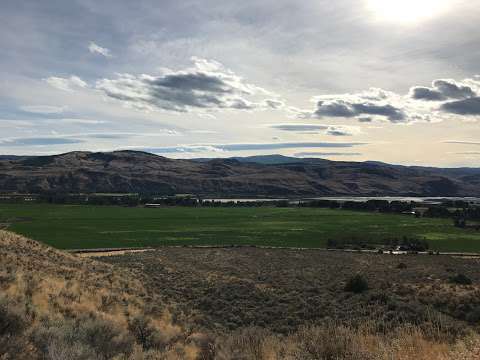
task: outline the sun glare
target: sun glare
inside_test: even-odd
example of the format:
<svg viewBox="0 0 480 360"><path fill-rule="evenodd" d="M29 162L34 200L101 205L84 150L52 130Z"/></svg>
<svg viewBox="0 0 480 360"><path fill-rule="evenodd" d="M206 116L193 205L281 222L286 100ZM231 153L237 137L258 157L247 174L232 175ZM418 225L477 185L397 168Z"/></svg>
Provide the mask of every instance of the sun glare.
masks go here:
<svg viewBox="0 0 480 360"><path fill-rule="evenodd" d="M367 0L368 7L374 14L377 19L381 21L388 21L402 23L416 23L422 20L433 17L444 11L448 5L448 0Z"/></svg>

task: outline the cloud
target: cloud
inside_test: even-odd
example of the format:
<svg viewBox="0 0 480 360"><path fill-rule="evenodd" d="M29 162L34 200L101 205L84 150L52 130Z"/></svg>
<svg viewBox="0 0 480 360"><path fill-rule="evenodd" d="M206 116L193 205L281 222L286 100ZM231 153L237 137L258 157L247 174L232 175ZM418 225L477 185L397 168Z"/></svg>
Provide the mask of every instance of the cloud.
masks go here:
<svg viewBox="0 0 480 360"><path fill-rule="evenodd" d="M4 140L0 141L0 146L35 146L56 145L61 145L82 143L83 141L78 139L57 137L33 137L29 138L17 138Z"/></svg>
<svg viewBox="0 0 480 360"><path fill-rule="evenodd" d="M294 154L295 157L307 157L314 156L312 157L321 156L361 156L362 154L363 153L353 152L299 152Z"/></svg>
<svg viewBox="0 0 480 360"><path fill-rule="evenodd" d="M480 155L480 151L468 151L464 152L457 152L454 154L461 155Z"/></svg>
<svg viewBox="0 0 480 360"><path fill-rule="evenodd" d="M112 57L111 51L107 48L102 47L93 42L90 42L88 48L91 54L98 54L108 58Z"/></svg>
<svg viewBox="0 0 480 360"><path fill-rule="evenodd" d="M32 113L43 114L57 114L61 113L65 111L65 107L56 106L44 105L28 105L24 106L21 106L20 109L26 112Z"/></svg>
<svg viewBox="0 0 480 360"><path fill-rule="evenodd" d="M97 139L123 139L127 138L131 136L131 134L115 133L92 133L88 134L84 134L80 135L81 137Z"/></svg>
<svg viewBox="0 0 480 360"><path fill-rule="evenodd" d="M412 98L417 100L438 101L445 100L445 96L438 91L430 88L424 87L413 87L415 88L411 88L410 92Z"/></svg>
<svg viewBox="0 0 480 360"><path fill-rule="evenodd" d="M304 124L277 124L270 126L271 128L284 131L300 132L309 131L327 130L330 126L326 125Z"/></svg>
<svg viewBox="0 0 480 360"><path fill-rule="evenodd" d="M406 116L402 110L389 104L378 104L370 102L350 102L343 100L324 101L322 100L317 103L317 108L314 114L320 118L325 116L330 117L356 117L362 115L374 115L383 116L392 122L401 122L405 120Z"/></svg>
<svg viewBox="0 0 480 360"><path fill-rule="evenodd" d="M299 117L309 117L320 118L329 117L358 118L364 119L369 116L375 116L385 118L394 123L407 121L407 114L399 107L391 104L394 102L399 102L401 96L381 89L372 88L364 92L353 94L327 95L317 96L312 99L316 103L316 107L313 112L305 112Z"/></svg>
<svg viewBox="0 0 480 360"><path fill-rule="evenodd" d="M84 125L97 125L109 123L109 121L103 120L90 119L74 118L62 118L60 119L56 119L55 121L69 124Z"/></svg>
<svg viewBox="0 0 480 360"><path fill-rule="evenodd" d="M173 153L190 153L205 152L209 151L218 152L244 151L267 150L273 150L297 148L349 148L357 146L365 145L368 143L352 142L291 142L287 143L249 143L227 144L197 144L167 147L153 147L149 148L141 147L136 147L135 149L156 153L164 154Z"/></svg>
<svg viewBox="0 0 480 360"><path fill-rule="evenodd" d="M480 78L476 76L459 82L448 79L440 79L432 81L432 87L415 86L410 88L409 94L403 95L377 88L371 88L362 92L333 95L324 95L313 97L312 100L316 106L313 111L301 110L291 107L287 108L299 118L320 118L331 117L354 118L361 122L370 122L376 119L387 120L393 123L404 123L441 121L448 118L444 114L448 113L459 115L480 115Z"/></svg>
<svg viewBox="0 0 480 360"><path fill-rule="evenodd" d="M443 143L454 144L472 145L480 145L480 142L476 141L472 141L466 140L467 141L461 140L448 140L443 142Z"/></svg>
<svg viewBox="0 0 480 360"><path fill-rule="evenodd" d="M92 133L74 134L68 135L69 137L80 138L106 139L123 139L135 137L156 137L175 136L180 134L176 130L166 129L156 129L155 132L148 133L120 132L110 132Z"/></svg>
<svg viewBox="0 0 480 360"><path fill-rule="evenodd" d="M277 124L269 126L271 128L284 131L308 133L314 133L323 132L328 135L335 136L351 136L360 133L360 128L356 126L335 125L313 124Z"/></svg>
<svg viewBox="0 0 480 360"><path fill-rule="evenodd" d="M451 113L459 115L480 115L480 97L474 97L461 100L450 102L445 103L441 105L440 109L445 112Z"/></svg>
<svg viewBox="0 0 480 360"><path fill-rule="evenodd" d="M240 77L224 67L218 62L201 59L193 57L194 66L185 70L175 71L164 69L163 74L156 76L142 74L144 75L119 74L116 79L101 79L96 82L96 88L111 98L121 101L134 108L148 110L163 110L177 112L185 112L193 110L217 110L221 109L248 110L272 108L278 108L282 106L282 102L274 99L267 98L271 93L257 86L247 83ZM259 97L263 98L259 103L254 100Z"/></svg>
<svg viewBox="0 0 480 360"><path fill-rule="evenodd" d="M365 145L366 143L345 142L339 143L341 142L293 142L289 143L268 143L246 144L238 144L214 145L225 151L232 151L255 150L273 150L277 149L300 148L302 147L307 148L345 148L357 146L361 145Z"/></svg>
<svg viewBox="0 0 480 360"><path fill-rule="evenodd" d="M353 134L347 130L337 129L338 128L333 128L328 130L327 129L327 134L333 136L352 136Z"/></svg>
<svg viewBox="0 0 480 360"><path fill-rule="evenodd" d="M364 123L368 123L373 121L374 120L370 117L359 117L357 120L360 122Z"/></svg>
<svg viewBox="0 0 480 360"><path fill-rule="evenodd" d="M87 87L87 83L77 76L71 76L70 78L54 77L50 77L45 79L46 82L51 86L58 89L69 92L72 92L77 89L81 88L85 88Z"/></svg>
<svg viewBox="0 0 480 360"><path fill-rule="evenodd" d="M418 100L435 101L443 101L449 99L463 99L473 97L477 94L472 87L459 83L454 80L448 79L440 79L432 82L432 87L414 87L410 89L410 96L414 99Z"/></svg>
<svg viewBox="0 0 480 360"><path fill-rule="evenodd" d="M268 100L264 100L264 102L267 108L268 107L274 109L280 109L284 107L285 107L285 103L281 101L273 99L266 99Z"/></svg>

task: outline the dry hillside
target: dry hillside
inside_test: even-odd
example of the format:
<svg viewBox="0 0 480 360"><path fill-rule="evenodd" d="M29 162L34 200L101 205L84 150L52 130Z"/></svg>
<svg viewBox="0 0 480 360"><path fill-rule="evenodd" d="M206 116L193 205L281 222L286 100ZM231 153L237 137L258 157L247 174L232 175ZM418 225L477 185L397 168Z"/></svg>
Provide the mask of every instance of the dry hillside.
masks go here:
<svg viewBox="0 0 480 360"><path fill-rule="evenodd" d="M264 195L281 196L318 195L362 195L479 196L480 169L446 169L396 166L382 163L329 161L320 159L297 159L296 163L265 164L234 159L214 159L202 162L187 160L177 160L142 152L130 151L117 151L108 153L74 152L58 155L8 159L0 160L0 187L4 192L35 193L53 192L58 193L117 193L196 194L208 196L260 196Z"/></svg>
<svg viewBox="0 0 480 360"><path fill-rule="evenodd" d="M169 303L169 296L161 296L163 292L178 291L167 282L153 286L146 281L144 286L139 280L140 270L97 261L61 252L8 232L0 231L0 359L50 359L54 360L73 359L215 359L275 360L326 359L377 360L478 359L480 355L480 338L473 330L465 331L461 338L447 339L439 328L429 327L401 326L387 332L372 331L373 327L369 323L353 328L345 324L328 322L321 324L300 326L297 330L281 335L271 329L256 327L241 327L227 331L211 331L189 322L189 317L180 315L178 308L182 306L182 296ZM167 273L174 279L178 270L167 262L158 270ZM236 313L236 302L232 300L230 312ZM178 274L178 282L186 274Z"/></svg>

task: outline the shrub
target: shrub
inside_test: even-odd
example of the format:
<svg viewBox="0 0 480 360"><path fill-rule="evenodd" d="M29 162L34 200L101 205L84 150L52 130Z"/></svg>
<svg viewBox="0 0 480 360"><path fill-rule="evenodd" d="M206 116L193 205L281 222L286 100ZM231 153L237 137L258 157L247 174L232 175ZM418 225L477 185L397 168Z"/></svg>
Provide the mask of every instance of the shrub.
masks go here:
<svg viewBox="0 0 480 360"><path fill-rule="evenodd" d="M130 331L134 336L138 343L145 349L155 348L158 349L165 347L165 342L160 333L153 327L148 319L144 315L140 315L133 318L129 320L128 327Z"/></svg>
<svg viewBox="0 0 480 360"><path fill-rule="evenodd" d="M368 290L368 282L362 275L358 274L349 279L345 286L345 291L356 293L361 293L367 290Z"/></svg>
<svg viewBox="0 0 480 360"><path fill-rule="evenodd" d="M401 262L397 265L398 270L399 269L406 269L407 267L407 265L405 263Z"/></svg>
<svg viewBox="0 0 480 360"><path fill-rule="evenodd" d="M22 313L4 299L0 299L0 359L28 359L28 353L25 349L25 344L23 343L22 334L24 332L26 325L26 321Z"/></svg>
<svg viewBox="0 0 480 360"><path fill-rule="evenodd" d="M346 359L357 360L365 360L371 358L363 352L359 345L359 342L354 330L346 327L340 326L336 324L326 324L322 326L303 327L294 335L292 340L294 345L291 350L287 350L294 359L311 360L319 359L330 360Z"/></svg>
<svg viewBox="0 0 480 360"><path fill-rule="evenodd" d="M93 348L100 357L104 359L109 359L120 354L129 354L132 352L134 343L133 338L124 332L117 326L110 322L100 319L93 319L91 320L87 320L79 329L81 341Z"/></svg>
<svg viewBox="0 0 480 360"><path fill-rule="evenodd" d="M480 307L477 307L467 314L466 319L469 322L473 324L477 324L480 322Z"/></svg>
<svg viewBox="0 0 480 360"><path fill-rule="evenodd" d="M111 322L101 319L87 319L80 322L58 320L53 322L49 321L45 321L31 334L31 340L38 350L48 359L73 359L77 360L104 359L110 359L120 355L128 355L133 351L134 339Z"/></svg>
<svg viewBox="0 0 480 360"><path fill-rule="evenodd" d="M472 284L472 280L465 275L463 274L458 274L450 278L450 282L461 285L470 285Z"/></svg>
<svg viewBox="0 0 480 360"><path fill-rule="evenodd" d="M91 348L86 345L78 343L74 343L72 344L65 341L55 340L48 345L47 350L46 358L52 360L63 360L67 359L72 360L95 360L100 359Z"/></svg>
<svg viewBox="0 0 480 360"><path fill-rule="evenodd" d="M20 333L24 330L25 326L25 321L19 312L12 308L8 302L4 299L0 299L0 337L5 338L9 336L14 336Z"/></svg>

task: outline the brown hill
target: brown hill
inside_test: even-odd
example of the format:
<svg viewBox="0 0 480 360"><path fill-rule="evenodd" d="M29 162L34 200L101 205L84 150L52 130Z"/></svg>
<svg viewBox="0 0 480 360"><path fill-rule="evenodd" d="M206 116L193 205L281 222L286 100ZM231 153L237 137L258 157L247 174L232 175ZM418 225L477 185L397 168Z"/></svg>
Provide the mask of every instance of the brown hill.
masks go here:
<svg viewBox="0 0 480 360"><path fill-rule="evenodd" d="M480 169L448 169L399 166L372 162L338 162L319 159L301 159L289 158L284 162L277 159L272 165L263 159L216 159L199 161L170 159L145 152L127 151L117 151L108 153L74 152L52 156L29 157L0 160L0 192L42 193L49 192L88 193L100 192L173 194L187 193L209 196L311 196L316 195L389 196L480 196Z"/></svg>
<svg viewBox="0 0 480 360"><path fill-rule="evenodd" d="M288 335L280 335L265 328L253 327L240 327L218 333L195 324L195 318L203 318L202 312L178 318L171 315L195 302L202 304L215 298L228 300L229 317L235 315L241 309L243 302L257 299L258 305L268 310L270 306L284 306L286 302L264 303L264 297L251 297L262 292L268 295L271 288L262 286L262 278L249 271L242 276L253 276L258 285L241 285L246 294L228 292L229 287L244 281L231 275L225 268L236 269L233 264L238 260L244 263L246 254L228 254L235 257L222 260L221 272L196 270L194 262L185 270L175 260L189 258L189 249L173 249L172 258L160 250L129 266L128 260L117 259L121 266L86 259L47 247L36 242L5 231L0 231L0 360L59 360L181 360L285 359L404 360L429 360L478 359L480 346L479 334L464 328L466 335L453 339L442 318L435 318L427 311L422 319L433 322L426 328L413 325L402 326L394 331L386 331L383 322L366 324L360 328L325 321L323 325L303 326ZM464 287L457 285L452 289L437 285L423 285L417 292L447 290L451 297L463 299L471 295L474 300L478 285ZM341 290L336 295L339 301L352 302L368 302L371 306L384 300L373 294L348 294ZM283 250L277 259L282 265L271 270L270 275L285 273L289 269L282 269L285 259L299 263L295 255ZM288 292L288 297L296 297L301 302L302 298L294 289L300 280L278 281ZM205 281L212 282L205 293L196 294L194 298L184 297L192 286L196 292ZM144 283L145 275L152 260L159 262L154 271L158 277ZM408 315L415 310L407 307L398 310L398 316ZM319 290L310 283L307 293L313 295ZM179 300L167 306L167 298L173 295ZM474 308L461 303L463 311L475 312ZM212 258L211 252L206 263L200 257L196 263L208 264ZM336 277L336 272L332 271L321 276ZM419 257L409 260L412 264L423 259ZM408 291L404 298L417 298ZM292 311L289 315L294 318L302 315ZM362 254L358 254L358 262L363 263ZM224 258L219 254L212 257L217 260ZM217 249L204 250L212 252L216 255ZM319 291L316 296L323 298ZM347 312L343 316L353 316Z"/></svg>

